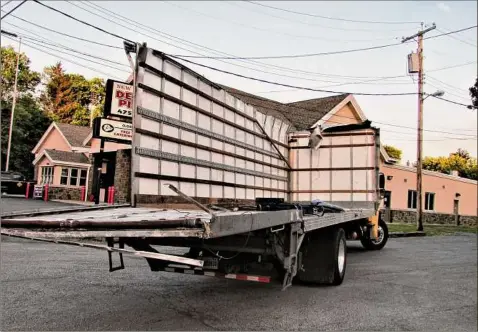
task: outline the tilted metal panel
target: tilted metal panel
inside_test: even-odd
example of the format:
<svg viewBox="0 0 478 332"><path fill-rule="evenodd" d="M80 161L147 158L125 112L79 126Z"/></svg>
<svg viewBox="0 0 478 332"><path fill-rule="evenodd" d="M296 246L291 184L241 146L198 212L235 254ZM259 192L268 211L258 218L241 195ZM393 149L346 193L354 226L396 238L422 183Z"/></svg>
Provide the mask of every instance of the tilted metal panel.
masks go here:
<svg viewBox="0 0 478 332"><path fill-rule="evenodd" d="M350 202L351 207L362 206L366 203L372 203L376 201L377 161L377 138L373 129L363 129L352 132L336 133L324 137L318 149L307 148L308 138L306 133L296 134L297 141L290 148L291 178L291 200L301 202L307 202L314 199L319 199L332 202Z"/></svg>
<svg viewBox="0 0 478 332"><path fill-rule="evenodd" d="M133 141L132 164L133 170L132 193L136 195L171 196L177 195L163 185L167 183L173 184L190 196L215 198L248 199L265 196L286 198L288 183L287 165L277 151L276 146L282 152L285 147L271 144L270 139L285 143L287 138L280 136L282 126L287 129L289 125L269 115L264 115L201 76L154 50L147 49L146 54L139 65L137 75L136 109L134 118L135 132Z"/></svg>

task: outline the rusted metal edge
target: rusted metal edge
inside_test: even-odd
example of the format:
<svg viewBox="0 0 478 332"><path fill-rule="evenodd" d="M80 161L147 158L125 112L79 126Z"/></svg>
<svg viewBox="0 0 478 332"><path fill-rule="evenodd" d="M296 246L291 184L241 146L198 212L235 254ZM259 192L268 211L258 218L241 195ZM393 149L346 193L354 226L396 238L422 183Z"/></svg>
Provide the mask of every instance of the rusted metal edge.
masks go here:
<svg viewBox="0 0 478 332"><path fill-rule="evenodd" d="M163 230L95 230L96 231L82 230L75 231L69 230L54 230L50 231L36 230L29 230L18 228L0 228L0 233L3 235L27 237L36 237L56 239L67 238L105 238L109 237L116 238L162 238L166 237L171 238L207 238L208 236L203 229L185 229Z"/></svg>
<svg viewBox="0 0 478 332"><path fill-rule="evenodd" d="M3 218L26 217L40 216L42 215L57 214L73 212L91 211L109 209L127 207L131 207L131 204L119 204L115 205L95 206L92 207L90 206L82 206L63 208L59 208L47 210L35 211L21 211L14 213L6 213L0 215L0 218L5 219Z"/></svg>
<svg viewBox="0 0 478 332"><path fill-rule="evenodd" d="M13 237L27 239L37 241L54 243L77 246L102 250L124 254L130 255L134 257L147 258L173 262L179 263L191 266L203 267L204 261L200 260L183 257L172 255L151 252L130 250L126 249L116 248L103 245L88 243L83 243L70 241L60 240L50 240L50 239L25 236L8 234L4 234L2 229L2 234Z"/></svg>

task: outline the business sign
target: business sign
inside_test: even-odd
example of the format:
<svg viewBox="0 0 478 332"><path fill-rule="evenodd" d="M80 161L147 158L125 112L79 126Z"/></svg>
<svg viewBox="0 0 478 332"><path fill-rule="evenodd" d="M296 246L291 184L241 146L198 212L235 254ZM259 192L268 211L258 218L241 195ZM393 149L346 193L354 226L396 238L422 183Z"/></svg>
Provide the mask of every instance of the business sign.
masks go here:
<svg viewBox="0 0 478 332"><path fill-rule="evenodd" d="M93 137L126 144L131 144L132 140L133 129L131 123L113 120L102 118L95 118L93 126Z"/></svg>
<svg viewBox="0 0 478 332"><path fill-rule="evenodd" d="M104 115L107 116L111 115L116 116L127 118L132 118L133 110L133 85L128 84L112 80L107 80L106 87L106 94L104 111Z"/></svg>
<svg viewBox="0 0 478 332"><path fill-rule="evenodd" d="M43 185L35 185L33 191L33 198L35 199L39 199L43 198L43 189L44 189Z"/></svg>

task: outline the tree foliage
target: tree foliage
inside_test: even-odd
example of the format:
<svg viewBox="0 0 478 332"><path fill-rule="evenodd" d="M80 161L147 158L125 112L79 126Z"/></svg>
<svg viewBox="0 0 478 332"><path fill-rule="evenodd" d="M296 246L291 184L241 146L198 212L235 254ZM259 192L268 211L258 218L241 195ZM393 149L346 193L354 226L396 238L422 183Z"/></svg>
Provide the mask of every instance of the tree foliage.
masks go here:
<svg viewBox="0 0 478 332"><path fill-rule="evenodd" d="M474 85L473 86L469 88L469 93L471 97L472 101L472 104L475 109L478 109L478 78L477 78Z"/></svg>
<svg viewBox="0 0 478 332"><path fill-rule="evenodd" d="M392 158L399 160L401 160L402 154L402 150L399 149L395 147L388 145L384 145L384 148L389 156Z"/></svg>
<svg viewBox="0 0 478 332"><path fill-rule="evenodd" d="M468 151L462 149L458 149L456 153L452 153L447 157L442 156L438 157L425 157L422 163L424 169L435 171L448 174L452 171L458 171L458 175L462 177L471 179L478 180L478 172L477 159L471 157Z"/></svg>
<svg viewBox="0 0 478 332"><path fill-rule="evenodd" d="M33 180L33 164L34 156L31 152L49 125L51 121L41 109L38 103L32 96L27 94L19 98L15 107L11 149L10 156L9 170L19 172L28 178ZM10 122L11 108L11 102L2 102L1 132L1 138L2 142L1 149L2 170L5 169L6 156Z"/></svg>
<svg viewBox="0 0 478 332"><path fill-rule="evenodd" d="M88 80L82 75L66 73L60 62L55 65L45 68L43 78L44 90L40 97L41 104L52 120L60 122L83 126L89 125L90 119L90 107L93 111L93 117L99 116L103 107L104 102L105 88L103 80L96 78Z"/></svg>

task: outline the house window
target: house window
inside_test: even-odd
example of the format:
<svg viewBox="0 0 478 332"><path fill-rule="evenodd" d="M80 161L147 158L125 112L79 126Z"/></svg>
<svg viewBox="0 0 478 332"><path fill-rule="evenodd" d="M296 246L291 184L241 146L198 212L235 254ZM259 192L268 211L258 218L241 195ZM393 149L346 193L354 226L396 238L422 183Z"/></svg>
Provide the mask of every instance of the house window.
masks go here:
<svg viewBox="0 0 478 332"><path fill-rule="evenodd" d="M80 171L80 186L84 186L86 185L87 175L87 170L83 169L81 170Z"/></svg>
<svg viewBox="0 0 478 332"><path fill-rule="evenodd" d="M409 209L416 209L417 207L417 191L413 190L409 190L408 193L408 203L407 205Z"/></svg>
<svg viewBox="0 0 478 332"><path fill-rule="evenodd" d="M54 171L53 167L49 166L44 166L43 168L42 166L41 179L41 183L42 185L47 184L52 184L53 180L53 175Z"/></svg>
<svg viewBox="0 0 478 332"><path fill-rule="evenodd" d="M69 169L67 168L62 168L61 179L60 184L63 185L68 185L69 171Z"/></svg>
<svg viewBox="0 0 478 332"><path fill-rule="evenodd" d="M82 186L86 185L86 179L87 171L86 169L70 168L62 168L61 179L61 185L78 186Z"/></svg>
<svg viewBox="0 0 478 332"><path fill-rule="evenodd" d="M425 194L425 210L433 211L434 209L434 207L435 193L431 193L427 192Z"/></svg>

